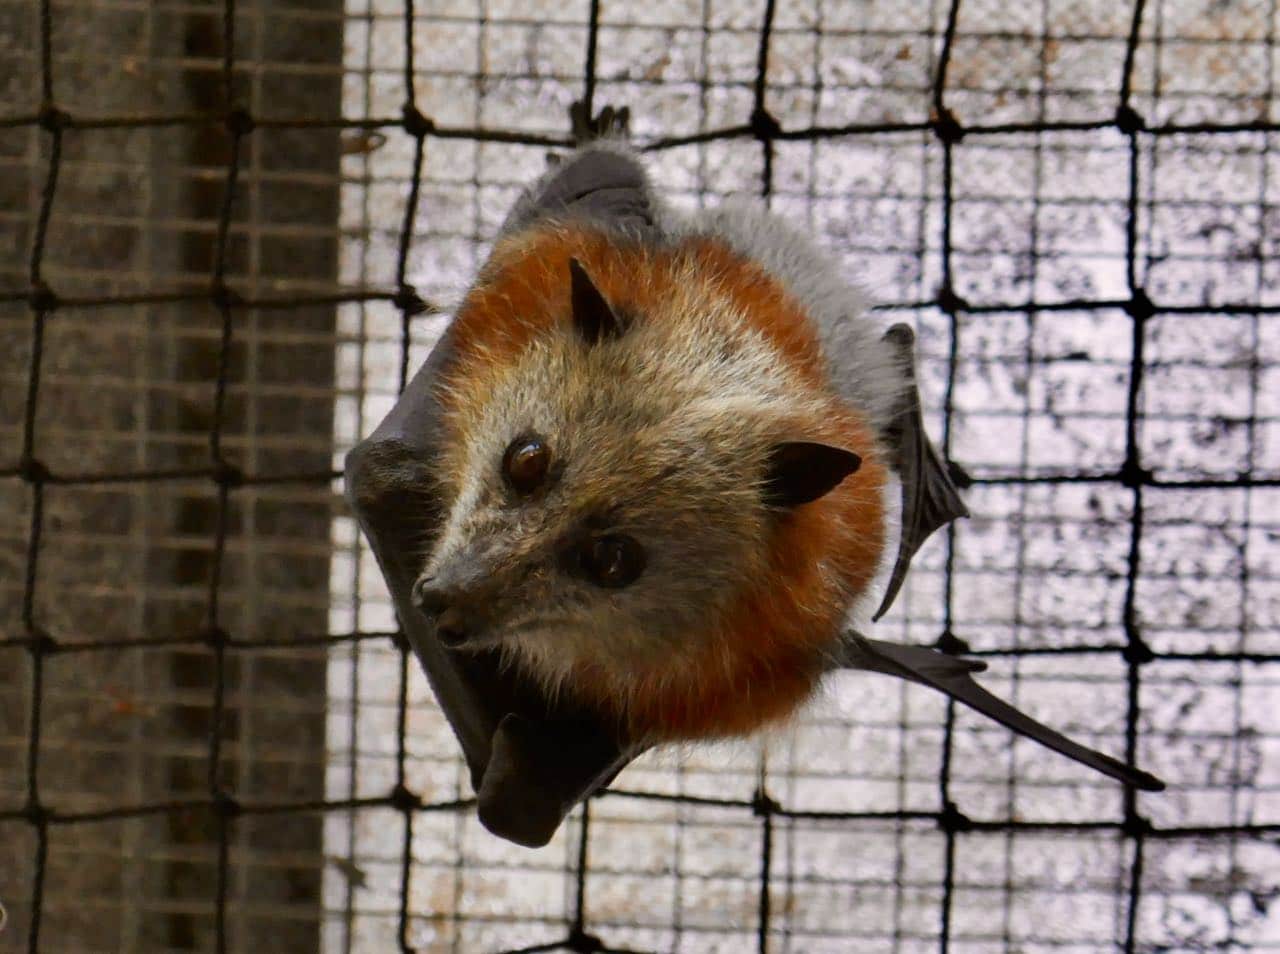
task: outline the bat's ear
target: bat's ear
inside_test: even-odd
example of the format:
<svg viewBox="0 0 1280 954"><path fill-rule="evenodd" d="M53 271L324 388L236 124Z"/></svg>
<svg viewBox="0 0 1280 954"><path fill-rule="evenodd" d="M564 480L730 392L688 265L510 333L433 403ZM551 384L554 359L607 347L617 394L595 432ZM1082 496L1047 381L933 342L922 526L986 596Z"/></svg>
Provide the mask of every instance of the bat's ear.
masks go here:
<svg viewBox="0 0 1280 954"><path fill-rule="evenodd" d="M772 448L768 461L763 490L766 506L788 508L811 502L824 496L860 467L861 459L857 454L843 448L815 442L798 441L779 443Z"/></svg>
<svg viewBox="0 0 1280 954"><path fill-rule="evenodd" d="M883 600L873 619L878 620L889 609L905 579L912 557L933 532L955 519L969 515L952 478L952 471L962 472L945 464L925 432L914 372L914 334L906 324L896 324L886 332L885 338L896 350L909 382L909 386L891 424L885 428L884 439L892 454L891 462L901 481L902 493L901 533L897 557Z"/></svg>
<svg viewBox="0 0 1280 954"><path fill-rule="evenodd" d="M626 331L626 325L595 285L580 262L574 257L570 261L572 319L576 330L587 344L594 345L604 340L618 338Z"/></svg>

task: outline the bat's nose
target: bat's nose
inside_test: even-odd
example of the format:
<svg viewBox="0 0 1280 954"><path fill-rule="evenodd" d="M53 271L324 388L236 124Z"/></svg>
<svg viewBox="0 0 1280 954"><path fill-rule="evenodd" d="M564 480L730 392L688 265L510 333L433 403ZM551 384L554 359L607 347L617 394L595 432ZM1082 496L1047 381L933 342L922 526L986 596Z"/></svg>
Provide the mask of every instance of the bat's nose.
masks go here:
<svg viewBox="0 0 1280 954"><path fill-rule="evenodd" d="M457 587L448 585L433 576L417 579L412 590L412 600L416 608L435 624L437 637L446 647L456 648L466 642L472 631L467 608L468 594Z"/></svg>
<svg viewBox="0 0 1280 954"><path fill-rule="evenodd" d="M450 595L447 588L440 585L436 577L432 576L425 576L417 579L412 588L411 598L414 606L425 615L433 619L445 610L450 602Z"/></svg>

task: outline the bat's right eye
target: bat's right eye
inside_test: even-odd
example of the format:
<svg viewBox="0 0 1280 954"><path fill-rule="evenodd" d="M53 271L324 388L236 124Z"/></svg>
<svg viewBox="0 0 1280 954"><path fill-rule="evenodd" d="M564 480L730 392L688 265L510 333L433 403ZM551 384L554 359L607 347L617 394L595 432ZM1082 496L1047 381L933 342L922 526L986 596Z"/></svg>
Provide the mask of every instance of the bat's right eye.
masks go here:
<svg viewBox="0 0 1280 954"><path fill-rule="evenodd" d="M635 581L642 573L646 564L646 557L643 547L633 538L624 534L610 534L584 542L579 554L580 565L590 579L598 586L609 588L622 588Z"/></svg>
<svg viewBox="0 0 1280 954"><path fill-rule="evenodd" d="M513 441L506 450L503 457L502 468L504 477L513 490L521 496L529 495L545 481L549 469L550 453L544 441L536 436L522 436Z"/></svg>

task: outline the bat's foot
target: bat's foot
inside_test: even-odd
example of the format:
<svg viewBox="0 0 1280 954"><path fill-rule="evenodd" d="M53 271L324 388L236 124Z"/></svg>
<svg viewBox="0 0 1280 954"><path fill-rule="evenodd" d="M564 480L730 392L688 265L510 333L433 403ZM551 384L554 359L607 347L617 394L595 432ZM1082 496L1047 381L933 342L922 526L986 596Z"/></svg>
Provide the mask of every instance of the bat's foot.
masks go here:
<svg viewBox="0 0 1280 954"><path fill-rule="evenodd" d="M569 114L573 139L576 145L581 146L600 138L615 138L626 140L629 136L629 124L630 114L629 107L624 106L617 109L611 106L605 106L594 118L589 115L586 104L582 101L576 101L569 107Z"/></svg>

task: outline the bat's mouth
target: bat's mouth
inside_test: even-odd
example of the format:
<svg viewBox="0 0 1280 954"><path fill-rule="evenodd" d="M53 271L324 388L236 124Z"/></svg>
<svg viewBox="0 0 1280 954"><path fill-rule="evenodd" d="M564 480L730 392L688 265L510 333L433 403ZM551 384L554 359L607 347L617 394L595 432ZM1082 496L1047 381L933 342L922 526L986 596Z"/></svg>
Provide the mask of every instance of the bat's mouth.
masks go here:
<svg viewBox="0 0 1280 954"><path fill-rule="evenodd" d="M462 647L474 637L474 625L455 609L450 608L441 613L437 618L435 627L437 639L447 648L457 649Z"/></svg>
<svg viewBox="0 0 1280 954"><path fill-rule="evenodd" d="M518 640L545 635L553 635L556 629L570 625L568 620L536 618L492 624L480 620L472 619L453 621L447 611L436 622L436 636L447 649L463 652L487 650L505 644L513 644Z"/></svg>
<svg viewBox="0 0 1280 954"><path fill-rule="evenodd" d="M447 650L457 652L478 652L491 649L505 642L504 632L488 629L464 628L451 626L447 622L442 625L438 623L436 629L436 637Z"/></svg>

